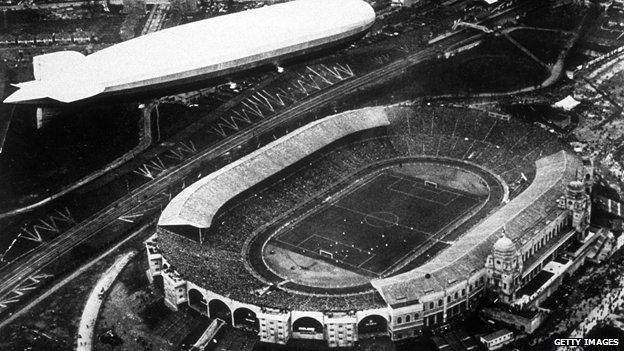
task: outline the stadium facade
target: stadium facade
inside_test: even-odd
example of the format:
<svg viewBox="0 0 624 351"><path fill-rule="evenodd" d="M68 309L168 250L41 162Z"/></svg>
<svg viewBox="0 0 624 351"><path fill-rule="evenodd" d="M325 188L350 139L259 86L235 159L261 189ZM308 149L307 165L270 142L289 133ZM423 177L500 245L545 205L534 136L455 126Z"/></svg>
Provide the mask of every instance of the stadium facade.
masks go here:
<svg viewBox="0 0 624 351"><path fill-rule="evenodd" d="M360 0L297 0L217 17L169 28L117 44L86 56L76 51L64 51L35 56L33 60L34 80L16 84L19 89L5 99L4 103L47 105L58 105L81 102L87 99L124 99L163 95L230 79L261 67L273 65L347 45L365 34L375 21L375 12L369 4Z"/></svg>
<svg viewBox="0 0 624 351"><path fill-rule="evenodd" d="M419 336L425 328L433 329L460 319L487 299L497 301L516 311L533 310L588 259L596 259L609 239L606 233L589 226L591 210L590 194L593 172L545 131L513 120L504 120L467 110L443 108L430 110L399 105L350 111L315 121L263 147L190 185L174 198L162 213L156 234L146 242L150 278L162 277L166 305L175 310L183 303L203 314L255 332L263 342L286 344L290 338L326 340L331 347L349 346L364 338L386 334L396 340ZM297 212L288 198L302 192L317 193L312 182L296 181L293 189L270 185L283 182L289 169L302 168L320 178L339 179L366 171L383 169L390 163L416 163L431 159L479 169L493 177L500 186L500 198L493 208L483 207L462 220L469 224L448 246L416 265L407 264L354 289L308 287L297 284L262 266L266 261L254 254L254 244L263 246L280 225L289 225ZM335 170L331 175L317 165L329 157ZM531 333L536 325L519 323L516 327ZM414 253L414 260L425 257L427 251ZM489 185L493 197L495 185Z"/></svg>

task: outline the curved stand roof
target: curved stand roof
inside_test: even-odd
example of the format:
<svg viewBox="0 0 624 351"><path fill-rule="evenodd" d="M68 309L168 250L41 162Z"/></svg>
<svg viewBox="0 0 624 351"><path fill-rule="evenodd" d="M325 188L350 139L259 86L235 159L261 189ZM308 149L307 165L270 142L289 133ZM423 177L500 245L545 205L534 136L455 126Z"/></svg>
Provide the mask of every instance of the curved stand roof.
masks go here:
<svg viewBox="0 0 624 351"><path fill-rule="evenodd" d="M236 161L205 177L187 187L174 198L164 210L159 219L159 225L188 225L199 228L207 228L211 226L212 219L222 205L237 195L320 149L343 137L356 132L381 126L385 126L389 124L384 107L376 107L346 112L321 119L308 124Z"/></svg>

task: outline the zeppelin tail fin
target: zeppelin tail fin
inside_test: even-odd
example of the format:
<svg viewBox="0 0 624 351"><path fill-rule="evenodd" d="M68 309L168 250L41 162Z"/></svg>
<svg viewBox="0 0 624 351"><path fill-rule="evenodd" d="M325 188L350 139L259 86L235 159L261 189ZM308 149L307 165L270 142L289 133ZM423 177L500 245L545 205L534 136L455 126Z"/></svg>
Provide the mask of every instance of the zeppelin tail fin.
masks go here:
<svg viewBox="0 0 624 351"><path fill-rule="evenodd" d="M73 51L62 51L33 57L33 71L35 80L14 85L20 89L4 99L4 103L23 103L34 102L47 99L52 99L64 103L68 103L88 98L99 94L104 91L105 87L94 80L91 76L83 54Z"/></svg>
<svg viewBox="0 0 624 351"><path fill-rule="evenodd" d="M80 84L63 85L61 84L47 84L45 88L47 97L65 103L74 102L98 95L104 91L104 86L93 82L85 81L81 81Z"/></svg>
<svg viewBox="0 0 624 351"><path fill-rule="evenodd" d="M104 87L96 83L82 81L79 84L75 82L67 82L67 84L60 84L56 82L50 85L50 82L31 81L19 84L19 90L8 96L3 103L17 104L18 103L34 103L48 99L55 100L64 103L68 103L77 101L98 95L104 91Z"/></svg>

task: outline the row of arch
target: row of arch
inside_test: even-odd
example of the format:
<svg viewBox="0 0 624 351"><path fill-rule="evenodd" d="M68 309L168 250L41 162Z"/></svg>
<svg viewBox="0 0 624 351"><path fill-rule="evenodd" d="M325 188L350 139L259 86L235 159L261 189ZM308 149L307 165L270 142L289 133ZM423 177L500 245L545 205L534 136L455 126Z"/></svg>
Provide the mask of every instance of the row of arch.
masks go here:
<svg viewBox="0 0 624 351"><path fill-rule="evenodd" d="M196 310L204 314L207 312L211 318L219 318L231 325L233 320L234 326L242 326L257 331L259 330L259 322L255 312L247 308L242 307L235 310L233 314L230 308L222 301L218 299L212 299L209 303L197 289L190 289L188 293L189 305Z"/></svg>
<svg viewBox="0 0 624 351"><path fill-rule="evenodd" d="M234 326L240 327L259 332L259 320L255 312L248 308L242 307L235 309L233 313L226 303L218 299L213 299L208 302L204 297L201 292L196 289L189 289L188 294L189 305L194 309L205 314L207 312L210 318L219 318L231 325L233 321ZM374 314L361 319L357 326L359 334L375 334L388 332L388 324L387 319L380 315ZM316 334L323 333L324 327L320 321L312 317L304 316L295 320L292 326L293 332L308 334L312 333Z"/></svg>
<svg viewBox="0 0 624 351"><path fill-rule="evenodd" d="M388 322L383 316L377 315L369 315L358 322L358 334L375 334L388 332ZM324 327L322 323L315 318L304 316L295 320L292 326L294 332L303 333L308 333L313 331L315 333L323 333Z"/></svg>

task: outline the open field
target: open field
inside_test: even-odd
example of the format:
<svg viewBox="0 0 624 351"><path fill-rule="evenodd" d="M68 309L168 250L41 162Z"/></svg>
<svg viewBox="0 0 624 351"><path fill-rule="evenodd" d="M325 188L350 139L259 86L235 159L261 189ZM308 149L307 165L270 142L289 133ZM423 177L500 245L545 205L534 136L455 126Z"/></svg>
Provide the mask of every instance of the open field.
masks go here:
<svg viewBox="0 0 624 351"><path fill-rule="evenodd" d="M464 217L484 201L484 197L447 187L434 183L426 183L420 179L393 171L385 171L362 184L345 196L325 206L305 218L291 229L279 234L272 240L273 244L289 248L295 252L318 258L323 258L340 266L360 273L375 276L379 275L410 253L413 249L424 245L433 240L438 240L450 226Z"/></svg>

